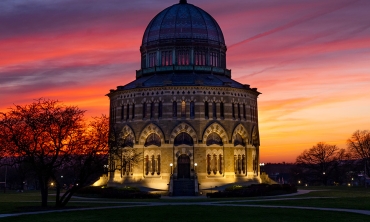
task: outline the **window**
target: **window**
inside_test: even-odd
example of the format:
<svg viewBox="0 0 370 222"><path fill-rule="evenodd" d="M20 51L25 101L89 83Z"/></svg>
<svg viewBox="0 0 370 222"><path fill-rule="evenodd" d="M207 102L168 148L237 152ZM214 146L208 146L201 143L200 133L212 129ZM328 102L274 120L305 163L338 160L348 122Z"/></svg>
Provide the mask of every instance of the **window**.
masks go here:
<svg viewBox="0 0 370 222"><path fill-rule="evenodd" d="M205 114L205 118L208 119L209 117L209 108L208 103L206 100L204 104L205 108L204 106Z"/></svg>
<svg viewBox="0 0 370 222"><path fill-rule="evenodd" d="M162 118L162 112L163 114L162 107L162 101L160 101L158 105L158 118Z"/></svg>
<svg viewBox="0 0 370 222"><path fill-rule="evenodd" d="M143 55L142 58L141 62L141 66L142 68L146 68L146 55Z"/></svg>
<svg viewBox="0 0 370 222"><path fill-rule="evenodd" d="M172 106L173 112L173 117L176 118L177 116L177 102L175 101L173 101L173 108Z"/></svg>
<svg viewBox="0 0 370 222"><path fill-rule="evenodd" d="M246 106L247 105L243 104L243 117L245 121L246 119Z"/></svg>
<svg viewBox="0 0 370 222"><path fill-rule="evenodd" d="M224 116L224 104L222 101L220 104L220 116L223 120Z"/></svg>
<svg viewBox="0 0 370 222"><path fill-rule="evenodd" d="M181 106L181 116L182 118L186 118L186 102L184 101L182 101Z"/></svg>
<svg viewBox="0 0 370 222"><path fill-rule="evenodd" d="M156 54L158 53L154 52L153 53L149 53L149 67L153 67L156 66L156 62L157 58Z"/></svg>
<svg viewBox="0 0 370 222"><path fill-rule="evenodd" d="M154 174L160 175L160 162L161 160L160 155L154 156L156 155L150 155L152 156L146 155L144 159L145 175L156 175Z"/></svg>
<svg viewBox="0 0 370 222"><path fill-rule="evenodd" d="M150 112L150 118L154 118L155 113L154 115L155 106L155 103L153 102L151 103Z"/></svg>
<svg viewBox="0 0 370 222"><path fill-rule="evenodd" d="M235 105L236 104L232 103L232 116L235 120Z"/></svg>
<svg viewBox="0 0 370 222"><path fill-rule="evenodd" d="M146 147L151 145L160 146L161 146L161 141L160 137L156 134L155 133L151 133L147 138L144 145Z"/></svg>
<svg viewBox="0 0 370 222"><path fill-rule="evenodd" d="M237 104L238 110L238 118L241 119L241 113L240 104L239 103Z"/></svg>
<svg viewBox="0 0 370 222"><path fill-rule="evenodd" d="M190 118L194 118L195 116L195 106L194 101L191 101L190 104Z"/></svg>
<svg viewBox="0 0 370 222"><path fill-rule="evenodd" d="M136 118L135 117L135 105L133 102L132 107L132 119ZM129 115L128 111L127 113L127 117Z"/></svg>
<svg viewBox="0 0 370 222"><path fill-rule="evenodd" d="M178 49L177 52L177 64L180 65L189 65L190 63L190 59L189 50L187 49Z"/></svg>
<svg viewBox="0 0 370 222"><path fill-rule="evenodd" d="M121 108L121 120L125 119L124 118L124 105L122 105Z"/></svg>
<svg viewBox="0 0 370 222"><path fill-rule="evenodd" d="M217 118L217 111L216 102L213 102L212 104L213 118Z"/></svg>
<svg viewBox="0 0 370 222"><path fill-rule="evenodd" d="M162 66L169 66L173 64L172 59L172 51L162 51L161 54L161 62Z"/></svg>
<svg viewBox="0 0 370 222"><path fill-rule="evenodd" d="M201 65L199 66L206 65L206 52L205 50L197 49L195 52L195 62L194 60L195 65Z"/></svg>
<svg viewBox="0 0 370 222"><path fill-rule="evenodd" d="M219 53L217 52L211 52L210 55L210 65L213 66L218 67L219 65Z"/></svg>
<svg viewBox="0 0 370 222"><path fill-rule="evenodd" d="M143 103L143 107L142 114L143 118L146 118L147 112L147 106L146 102Z"/></svg>
<svg viewBox="0 0 370 222"><path fill-rule="evenodd" d="M129 118L129 104L127 104L126 109L126 120L130 119Z"/></svg>

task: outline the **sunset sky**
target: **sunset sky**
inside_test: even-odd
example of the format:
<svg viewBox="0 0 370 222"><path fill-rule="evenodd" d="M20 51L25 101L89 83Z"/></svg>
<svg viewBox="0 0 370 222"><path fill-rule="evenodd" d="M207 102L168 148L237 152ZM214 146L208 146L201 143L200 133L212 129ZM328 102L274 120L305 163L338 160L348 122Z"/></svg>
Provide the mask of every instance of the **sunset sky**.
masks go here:
<svg viewBox="0 0 370 222"><path fill-rule="evenodd" d="M346 141L355 130L370 130L370 0L188 0L188 3L194 4L211 14L217 21L223 31L228 48L227 55L227 67L232 70L232 78L244 84L249 84L263 93L259 98L259 114L261 145L261 162L294 162L297 155L321 141L346 149ZM168 6L178 3L177 0L0 0L0 111L5 111L14 104L27 104L40 97L60 100L69 105L77 105L82 109L87 110L87 116L96 116L108 113L108 99L105 95L118 85L123 85L135 79L135 70L140 69L140 54L139 49L145 28L153 17Z"/></svg>

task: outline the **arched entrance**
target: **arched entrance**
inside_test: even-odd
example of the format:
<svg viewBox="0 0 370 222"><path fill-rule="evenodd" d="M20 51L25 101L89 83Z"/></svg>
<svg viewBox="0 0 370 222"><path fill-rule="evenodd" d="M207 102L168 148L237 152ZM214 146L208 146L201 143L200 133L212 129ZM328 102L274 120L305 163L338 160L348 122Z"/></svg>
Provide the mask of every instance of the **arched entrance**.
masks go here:
<svg viewBox="0 0 370 222"><path fill-rule="evenodd" d="M181 179L182 178L190 178L190 159L188 155L184 154L183 154L178 157L177 165L178 169L177 178Z"/></svg>

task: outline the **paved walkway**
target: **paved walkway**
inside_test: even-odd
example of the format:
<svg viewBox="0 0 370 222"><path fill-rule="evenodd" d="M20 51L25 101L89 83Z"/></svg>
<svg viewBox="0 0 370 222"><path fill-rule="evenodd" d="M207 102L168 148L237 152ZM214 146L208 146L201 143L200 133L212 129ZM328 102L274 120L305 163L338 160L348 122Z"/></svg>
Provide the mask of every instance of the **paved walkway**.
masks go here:
<svg viewBox="0 0 370 222"><path fill-rule="evenodd" d="M119 206L106 206L100 207L80 208L70 209L52 210L46 211L28 212L8 214L0 214L0 218L12 217L15 216L30 215L50 213L63 212L79 211L94 210L113 209L126 208L141 207L156 206L169 206L188 205L211 206L227 206L250 207L273 208L295 209L328 211L343 212L361 214L366 215L370 215L370 210L345 209L337 208L308 207L290 206L269 205L247 204L236 204L241 203L265 201L291 200L306 199L313 199L324 198L322 197L307 197L285 198L288 196L294 196L312 192L312 190L299 190L297 193L288 195L282 195L276 198L266 198L250 200L234 200L211 202L172 202L168 203L154 202L130 202L108 201L101 201L97 198L93 198L94 201L83 200L72 200L69 202L77 202L84 203L88 202L101 203L107 203L124 204ZM162 199L183 200L188 199L206 199L206 197L201 196L199 197L162 197ZM85 199L83 198L77 198L80 199Z"/></svg>

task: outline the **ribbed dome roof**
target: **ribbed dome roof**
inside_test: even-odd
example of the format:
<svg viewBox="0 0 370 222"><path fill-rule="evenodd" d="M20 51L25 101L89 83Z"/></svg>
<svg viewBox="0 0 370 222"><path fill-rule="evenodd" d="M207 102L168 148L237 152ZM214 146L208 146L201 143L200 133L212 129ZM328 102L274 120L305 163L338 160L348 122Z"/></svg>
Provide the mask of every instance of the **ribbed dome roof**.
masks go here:
<svg viewBox="0 0 370 222"><path fill-rule="evenodd" d="M191 39L203 41L208 41L214 44L225 45L224 36L219 26L213 17L203 10L191 4L189 4L185 1L180 1L180 3L171 6L165 9L152 19L145 31L142 42L143 46L152 44L162 40L171 41L175 41L178 39Z"/></svg>

